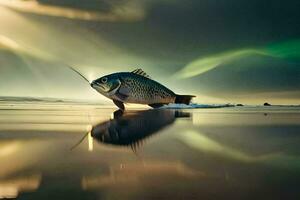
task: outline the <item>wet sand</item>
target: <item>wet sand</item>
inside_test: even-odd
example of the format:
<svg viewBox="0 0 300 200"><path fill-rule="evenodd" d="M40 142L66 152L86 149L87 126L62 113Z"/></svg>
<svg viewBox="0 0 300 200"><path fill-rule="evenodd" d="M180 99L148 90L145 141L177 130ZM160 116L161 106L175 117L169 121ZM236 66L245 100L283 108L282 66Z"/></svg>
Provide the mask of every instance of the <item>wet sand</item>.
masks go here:
<svg viewBox="0 0 300 200"><path fill-rule="evenodd" d="M26 103L1 103L0 108L0 198L7 197L23 199L211 199L297 199L300 195L298 188L300 181L300 112L298 108L267 107L242 107L203 109L187 109L129 110L122 116L116 116L112 119L115 108L109 106L93 105Z"/></svg>

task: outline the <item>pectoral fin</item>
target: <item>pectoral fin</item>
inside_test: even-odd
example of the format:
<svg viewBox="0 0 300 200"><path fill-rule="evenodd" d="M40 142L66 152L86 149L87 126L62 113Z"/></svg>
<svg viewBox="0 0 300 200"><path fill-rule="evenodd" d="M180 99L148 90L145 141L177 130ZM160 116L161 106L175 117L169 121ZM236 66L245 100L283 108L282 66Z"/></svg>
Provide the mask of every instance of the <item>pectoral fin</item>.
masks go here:
<svg viewBox="0 0 300 200"><path fill-rule="evenodd" d="M122 84L123 80L121 78L120 81L121 79L121 84L117 91L116 90L115 94L120 100L125 101L128 97L130 94L130 90Z"/></svg>
<svg viewBox="0 0 300 200"><path fill-rule="evenodd" d="M121 86L118 91L119 93L125 96L129 96L130 92L130 91L127 87Z"/></svg>
<svg viewBox="0 0 300 200"><path fill-rule="evenodd" d="M115 95L120 99L123 101L124 101L128 98L129 94L129 89L123 86L119 87L120 88L116 91Z"/></svg>
<svg viewBox="0 0 300 200"><path fill-rule="evenodd" d="M124 106L123 102L117 100L113 100L114 104L121 110L124 111L125 110L125 106Z"/></svg>
<svg viewBox="0 0 300 200"><path fill-rule="evenodd" d="M118 92L117 91L115 95L121 100L125 101L128 97L129 96L122 93Z"/></svg>

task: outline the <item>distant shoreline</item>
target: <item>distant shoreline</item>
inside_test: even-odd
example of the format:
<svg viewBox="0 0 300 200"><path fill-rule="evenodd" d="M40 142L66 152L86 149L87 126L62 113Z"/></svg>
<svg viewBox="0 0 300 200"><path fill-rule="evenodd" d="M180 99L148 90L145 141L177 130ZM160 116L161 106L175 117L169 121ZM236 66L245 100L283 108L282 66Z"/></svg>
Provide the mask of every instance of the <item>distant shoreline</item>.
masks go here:
<svg viewBox="0 0 300 200"><path fill-rule="evenodd" d="M76 105L81 106L79 105L101 106L105 106L103 107L111 106L112 104L104 102L100 102L96 100L92 100L70 99L63 99L47 97L25 97L5 96L0 97L0 105L9 104L13 105L16 104L23 104L21 103L28 104L34 103L45 104L53 104L57 105L61 104L66 105ZM300 104L298 105L293 104L289 105L274 104L274 105L268 104L270 105L266 105L260 104L262 105L254 104L251 105L245 104L226 103L222 104L213 104L215 103L207 104L193 103L189 105L179 104L172 104L166 105L162 108L173 109L189 109L212 108L224 108L231 107L246 108L273 108L277 107L286 108L300 108ZM144 106L146 105L140 105L142 106L140 107Z"/></svg>

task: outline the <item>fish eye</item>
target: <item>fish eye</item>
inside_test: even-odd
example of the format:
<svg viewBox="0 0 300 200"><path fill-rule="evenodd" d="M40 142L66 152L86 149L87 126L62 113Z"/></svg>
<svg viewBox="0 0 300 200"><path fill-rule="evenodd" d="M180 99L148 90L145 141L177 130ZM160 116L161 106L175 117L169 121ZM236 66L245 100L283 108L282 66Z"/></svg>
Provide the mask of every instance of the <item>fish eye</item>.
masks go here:
<svg viewBox="0 0 300 200"><path fill-rule="evenodd" d="M106 83L108 79L107 77L103 77L101 80L102 83Z"/></svg>

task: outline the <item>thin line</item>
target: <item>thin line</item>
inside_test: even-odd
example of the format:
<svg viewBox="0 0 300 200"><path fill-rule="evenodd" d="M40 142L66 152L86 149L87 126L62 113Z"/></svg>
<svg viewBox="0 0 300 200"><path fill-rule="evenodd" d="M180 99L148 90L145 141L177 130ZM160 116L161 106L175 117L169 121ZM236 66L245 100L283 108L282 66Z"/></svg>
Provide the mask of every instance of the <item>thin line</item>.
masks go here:
<svg viewBox="0 0 300 200"><path fill-rule="evenodd" d="M86 132L88 133L85 133L83 137L74 145L70 148L71 151L75 148L80 144L82 143L82 142L85 138L90 132Z"/></svg>
<svg viewBox="0 0 300 200"><path fill-rule="evenodd" d="M78 71L73 68L74 67L68 66L71 70L75 72L79 75L90 84L90 81Z"/></svg>

